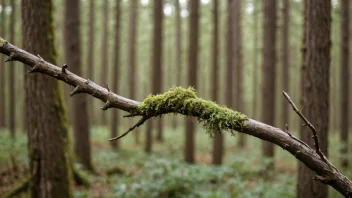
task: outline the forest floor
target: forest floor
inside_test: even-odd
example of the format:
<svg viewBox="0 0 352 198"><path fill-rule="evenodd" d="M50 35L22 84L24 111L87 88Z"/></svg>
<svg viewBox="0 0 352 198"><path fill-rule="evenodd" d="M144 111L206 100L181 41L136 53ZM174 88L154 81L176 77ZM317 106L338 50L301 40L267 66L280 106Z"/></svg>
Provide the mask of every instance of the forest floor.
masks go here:
<svg viewBox="0 0 352 198"><path fill-rule="evenodd" d="M239 149L236 145L239 138L226 134L225 139L226 152L224 158L224 164L220 166L211 166L212 139L199 127L196 133L196 165L191 165L183 162L184 127L168 128L172 124L165 124L164 142L153 142L153 153L148 155L143 151L145 128L142 127L121 140L121 150L114 151L107 140L109 136L109 128L99 127L94 127L91 132L92 138L92 159L97 174L92 174L87 171L79 164L75 164L76 168L91 182L90 188L74 185L74 197L201 197L216 198L237 197L252 198L295 197L296 185L297 160L283 149L276 147L275 171L266 171L266 166L271 162L262 158L260 154L262 141L247 135L247 146ZM0 131L0 195L13 188L27 173L28 162L27 143L26 134L18 132L16 142L12 144L8 132ZM339 158L338 153L339 146L337 133L333 133L330 137L329 159L339 168L338 162ZM342 197L333 189L329 186L330 198ZM139 133L141 142L136 145L134 133ZM352 169L348 170L342 170L348 177L352 179ZM126 127L120 127L123 131Z"/></svg>

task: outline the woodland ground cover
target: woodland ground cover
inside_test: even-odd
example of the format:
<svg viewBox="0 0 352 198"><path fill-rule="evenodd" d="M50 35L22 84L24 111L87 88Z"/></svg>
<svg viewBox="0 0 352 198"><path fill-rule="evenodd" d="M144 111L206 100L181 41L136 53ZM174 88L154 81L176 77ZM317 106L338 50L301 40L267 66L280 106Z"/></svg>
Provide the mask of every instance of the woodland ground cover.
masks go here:
<svg viewBox="0 0 352 198"><path fill-rule="evenodd" d="M250 136L247 148L241 149L236 147L237 138L227 134L225 139L226 151L223 165L219 166L210 165L211 159L212 140L200 126L196 133L196 165L191 165L183 162L183 146L184 130L181 123L178 128L165 128L165 143L154 143L153 153L149 155L143 152L143 141L140 145L135 144L133 134L127 136L121 140L122 149L118 151L112 150L108 141L109 129L102 127L93 127L92 132L92 158L97 174L92 174L85 170L79 163L73 164L91 183L90 188L74 185L74 197L210 197L295 197L297 162L290 154L280 148L276 148L277 156L275 160L275 173L264 169L270 162L262 158L260 154L261 148L261 141ZM11 143L8 133L1 131L0 136L0 171L2 175L0 181L0 195L13 187L13 185L26 175L28 163L26 134L18 135L15 144ZM338 164L338 152L339 146L337 133L331 133L329 157L334 164ZM334 189L330 188L330 197L341 197ZM348 177L352 176L352 170L342 170ZM145 136L142 128L132 133L140 133L141 137Z"/></svg>

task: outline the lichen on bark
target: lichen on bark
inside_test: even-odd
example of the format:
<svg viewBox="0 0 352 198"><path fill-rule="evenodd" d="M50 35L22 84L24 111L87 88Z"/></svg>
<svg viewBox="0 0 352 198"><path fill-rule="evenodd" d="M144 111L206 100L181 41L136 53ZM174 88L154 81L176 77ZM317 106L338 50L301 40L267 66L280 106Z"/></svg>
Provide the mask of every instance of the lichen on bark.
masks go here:
<svg viewBox="0 0 352 198"><path fill-rule="evenodd" d="M175 87L166 92L162 94L154 95L150 95L139 105L139 109L142 114L151 117L155 117L170 113L180 114L188 116L192 116L197 117L198 120L203 126L211 137L220 131L227 131L234 135L234 129L241 130L245 125L245 120L248 118L240 112L229 109L229 108L220 106L214 102L210 101L197 97L195 89L191 87L187 89L180 87Z"/></svg>

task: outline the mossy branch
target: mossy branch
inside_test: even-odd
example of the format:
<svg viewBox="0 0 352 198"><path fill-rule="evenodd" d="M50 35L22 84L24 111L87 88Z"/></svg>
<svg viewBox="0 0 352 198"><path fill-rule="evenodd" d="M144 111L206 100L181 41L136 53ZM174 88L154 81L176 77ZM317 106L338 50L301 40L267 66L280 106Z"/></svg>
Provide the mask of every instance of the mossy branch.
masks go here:
<svg viewBox="0 0 352 198"><path fill-rule="evenodd" d="M84 93L89 94L109 104L106 108L117 108L129 112L131 116L140 116L149 118L169 113L175 113L184 115L197 117L212 137L217 129L221 129L231 131L236 130L243 133L254 136L263 140L268 141L281 147L289 152L317 174L318 181L331 186L341 193L344 197L352 197L352 182L338 170L329 165L317 154L315 150L283 130L271 126L246 117L240 113L218 105L214 103L197 97L193 89L174 88L165 94L153 96L148 96L142 103L137 101L122 97L102 87L67 70L62 73L62 68L54 65L42 60L41 58L23 50L9 43L0 37L0 53L11 56L14 61L19 61L27 65L32 68L37 67L36 72L42 73L62 81L74 87L80 86L80 93Z"/></svg>
<svg viewBox="0 0 352 198"><path fill-rule="evenodd" d="M180 87L175 87L169 91L162 94L156 95L149 95L138 107L141 115L145 115L149 117L154 117L159 116L170 113L181 114L186 116L190 116L197 117L198 120L203 126L211 137L215 137L213 136L220 131L228 131L234 136L234 130L242 131L242 130L245 125L246 116L238 112L225 107L222 107L215 103L211 101L205 100L197 97L195 89L191 87L187 89Z"/></svg>

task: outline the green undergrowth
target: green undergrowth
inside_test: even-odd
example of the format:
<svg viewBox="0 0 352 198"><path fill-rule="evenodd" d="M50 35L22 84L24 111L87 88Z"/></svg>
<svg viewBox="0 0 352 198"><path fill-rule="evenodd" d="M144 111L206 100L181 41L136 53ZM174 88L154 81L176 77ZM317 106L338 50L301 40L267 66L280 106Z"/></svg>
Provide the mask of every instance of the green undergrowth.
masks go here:
<svg viewBox="0 0 352 198"><path fill-rule="evenodd" d="M236 147L236 138L231 137L229 133L223 133L225 150L223 166L211 166L211 158L213 140L203 133L201 126L197 127L195 135L195 156L196 164L188 164L183 161L184 137L184 120L181 116L177 116L178 120L177 128L170 127L174 116L166 115L162 118L165 122L164 137L164 143L153 142L153 153L147 154L143 151L144 147L145 128L144 124L133 133L140 133L141 143L136 145L134 135L125 136L119 143L122 148L118 151L112 150L107 140L110 136L109 128L102 127L93 127L91 131L92 153L92 159L97 175L88 172L82 165L75 163L75 167L92 183L89 188L75 185L73 195L78 198L93 197L119 197L126 198L139 197L154 198L175 197L228 198L232 197L251 198L279 198L283 197L294 198L296 193L297 159L282 149L275 146L275 171L266 171L265 167L273 162L261 158L261 140L247 135L247 147L243 149ZM28 166L27 140L26 134L20 132L16 134L16 141L12 144L8 131L0 131L0 170L5 170L12 166L10 155L14 156L18 166L23 168ZM331 133L330 139L329 156L330 160L339 168L339 137L337 133ZM9 186L4 184L7 179L2 175L0 184L0 197L8 190L16 187L22 180L18 179ZM329 198L342 198L334 189L329 188ZM127 122L123 122L120 131L124 130L131 125ZM352 171L340 169L343 173L352 178ZM114 169L113 174L106 174ZM352 160L352 156L348 159Z"/></svg>
<svg viewBox="0 0 352 198"><path fill-rule="evenodd" d="M144 115L151 116L159 116L170 113L175 113L184 115L197 117L199 121L206 130L211 137L212 137L217 133L221 131L228 131L234 136L234 130L241 130L245 125L246 116L237 111L232 110L228 108L220 106L214 102L210 101L197 97L195 89L191 87L187 89L180 87L174 87L167 92L157 95L149 95L143 102L139 107L139 109Z"/></svg>

